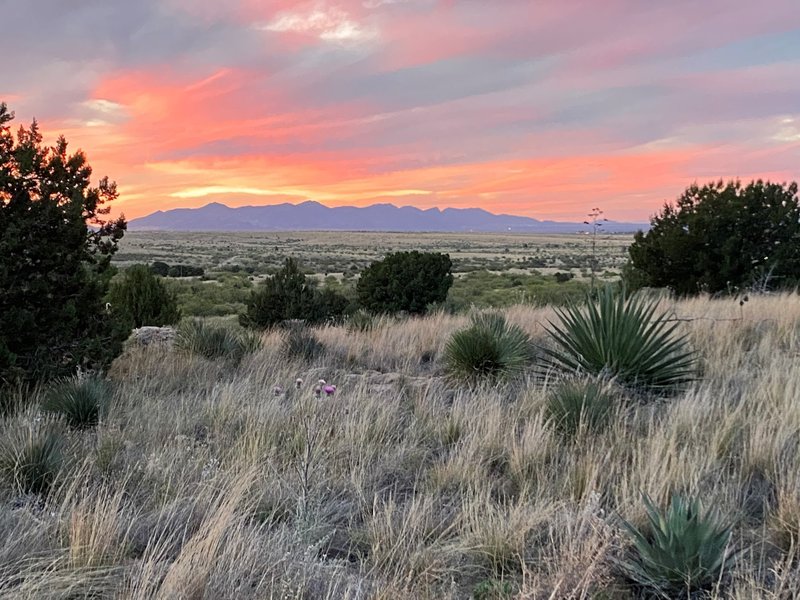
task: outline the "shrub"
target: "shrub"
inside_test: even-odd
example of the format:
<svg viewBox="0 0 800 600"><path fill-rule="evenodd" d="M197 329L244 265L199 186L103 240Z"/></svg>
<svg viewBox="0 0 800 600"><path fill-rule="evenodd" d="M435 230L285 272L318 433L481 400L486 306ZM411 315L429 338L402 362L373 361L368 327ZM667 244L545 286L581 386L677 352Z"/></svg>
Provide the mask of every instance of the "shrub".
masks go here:
<svg viewBox="0 0 800 600"><path fill-rule="evenodd" d="M178 278L181 277L202 277L204 274L204 269L200 267L179 264L177 265L168 266L167 276Z"/></svg>
<svg viewBox="0 0 800 600"><path fill-rule="evenodd" d="M308 362L312 361L325 353L326 348L314 335L314 333L301 324L296 324L289 328L283 341L284 347L284 351L287 357L300 359Z"/></svg>
<svg viewBox="0 0 800 600"><path fill-rule="evenodd" d="M412 251L388 254L383 260L372 263L362 274L357 284L358 299L361 306L373 313L395 313L403 311L413 314L424 314L430 304L444 302L453 280L451 259L447 254Z"/></svg>
<svg viewBox="0 0 800 600"><path fill-rule="evenodd" d="M609 422L615 403L615 396L609 388L608 383L591 379L563 381L555 387L548 396L545 408L545 414L547 418L557 430L567 435L573 435L583 428L592 431L599 431Z"/></svg>
<svg viewBox="0 0 800 600"><path fill-rule="evenodd" d="M112 310L115 315L135 328L146 326L160 326L176 324L180 319L180 312L178 308L176 295L168 290L161 279L155 276L146 265L134 265L126 270L118 281L113 281L109 295Z"/></svg>
<svg viewBox="0 0 800 600"><path fill-rule="evenodd" d="M627 577L647 590L667 598L688 597L691 593L705 589L714 584L720 577L732 554L729 550L731 526L722 523L718 515L710 510L704 512L698 499L687 499L677 494L672 497L670 505L663 513L655 507L649 497L644 496L648 522L648 527L643 531L623 520L623 526L630 536L634 544L632 558L622 561L621 565Z"/></svg>
<svg viewBox="0 0 800 600"><path fill-rule="evenodd" d="M347 321L347 329L351 332L366 332L371 330L375 325L375 316L371 313L363 309L359 309L350 315Z"/></svg>
<svg viewBox="0 0 800 600"><path fill-rule="evenodd" d="M83 378L74 377L54 382L45 393L42 405L43 411L63 417L70 426L77 429L85 429L95 426L106 412L112 393L110 383L97 378Z"/></svg>
<svg viewBox="0 0 800 600"><path fill-rule="evenodd" d="M288 320L303 320L310 323L316 323L339 317L344 313L349 303L346 298L331 290L318 291L300 270L298 263L293 258L287 258L282 268L273 276L266 279L262 287L252 293L247 305L245 314L240 316L240 323L244 326L264 329L272 327Z"/></svg>
<svg viewBox="0 0 800 600"><path fill-rule="evenodd" d="M525 368L532 356L530 339L524 331L517 326L508 324L503 315L492 313L483 313L472 316L472 325L468 328L454 333L447 345L444 352L446 367L451 376L462 380L498 379L517 375Z"/></svg>
<svg viewBox="0 0 800 600"><path fill-rule="evenodd" d="M637 296L627 297L624 291L615 293L611 286L606 286L598 295L597 303L590 301L582 308L573 304L563 309L555 309L561 321L560 325L550 324L547 330L556 345L555 349L545 348L545 366L572 374L586 373L597 376L612 378L621 384L651 392L665 393L677 390L694 379L696 372L696 354L688 348L686 336L676 334L678 323L668 321L668 313L656 313L659 301Z"/></svg>
<svg viewBox="0 0 800 600"><path fill-rule="evenodd" d="M20 493L47 494L62 466L64 439L56 423L43 421L38 423L26 422L17 422L7 427L0 438L0 475Z"/></svg>
<svg viewBox="0 0 800 600"><path fill-rule="evenodd" d="M0 382L31 382L68 375L78 366L105 366L119 354L128 335L104 310L104 299L112 269L110 261L126 228L125 219L108 220L109 204L117 198L116 186L106 178L99 179L97 187L90 186L91 168L82 152L68 154L66 141L62 136L53 147L45 147L36 121L14 135L9 124L14 116L4 103L0 103Z"/></svg>
<svg viewBox="0 0 800 600"><path fill-rule="evenodd" d="M243 331L239 331L227 326L212 325L200 319L192 319L183 322L178 330L176 338L176 346L188 352L210 359L224 358L237 363L247 354L256 351L260 345L260 336Z"/></svg>
<svg viewBox="0 0 800 600"><path fill-rule="evenodd" d="M797 183L779 184L758 180L744 186L738 181L712 183L701 187L692 184L678 199L676 205L666 205L661 213L651 219L651 229L646 233L638 232L629 250L630 265L625 272L629 285L672 288L677 294L690 294L706 291L711 293L739 289L752 286L768 287L771 282L783 288L796 286L800 279L800 206Z"/></svg>
<svg viewBox="0 0 800 600"><path fill-rule="evenodd" d="M154 275L165 277L169 275L169 266L167 263L160 261L155 261L150 265L150 269Z"/></svg>

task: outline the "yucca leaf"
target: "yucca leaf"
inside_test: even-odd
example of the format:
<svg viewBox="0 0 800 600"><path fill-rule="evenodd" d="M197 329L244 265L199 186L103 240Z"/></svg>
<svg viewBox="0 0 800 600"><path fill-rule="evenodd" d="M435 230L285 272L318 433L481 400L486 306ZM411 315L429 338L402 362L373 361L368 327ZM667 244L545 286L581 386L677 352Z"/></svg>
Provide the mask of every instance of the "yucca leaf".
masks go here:
<svg viewBox="0 0 800 600"><path fill-rule="evenodd" d="M696 374L696 357L689 347L687 337L677 333L678 323L670 322L668 313L658 313L658 301L648 301L641 296L626 297L624 293L616 294L609 286L600 293L596 302L589 302L583 307L573 304L556 310L558 323L550 322L546 328L555 346L543 349L546 368L572 373L584 373L614 377L621 384L661 393L679 389L694 379Z"/></svg>

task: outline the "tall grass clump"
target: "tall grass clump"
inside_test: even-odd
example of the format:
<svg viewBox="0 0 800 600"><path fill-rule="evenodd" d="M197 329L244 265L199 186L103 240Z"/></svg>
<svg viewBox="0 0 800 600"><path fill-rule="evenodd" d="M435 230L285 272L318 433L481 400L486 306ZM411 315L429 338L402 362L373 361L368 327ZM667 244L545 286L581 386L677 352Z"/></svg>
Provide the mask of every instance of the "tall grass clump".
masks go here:
<svg viewBox="0 0 800 600"><path fill-rule="evenodd" d="M512 377L521 373L532 358L531 342L527 334L518 326L508 324L504 316L497 313L482 313L473 315L471 326L453 334L445 348L444 357L447 370L452 377L463 380L498 379Z"/></svg>
<svg viewBox="0 0 800 600"><path fill-rule="evenodd" d="M6 426L0 437L0 476L18 492L29 494L44 494L48 492L63 464L64 439L57 423L45 421L33 422L16 421Z"/></svg>
<svg viewBox="0 0 800 600"><path fill-rule="evenodd" d="M582 429L590 431L601 431L609 422L617 399L609 383L595 379L579 379L560 382L550 392L547 397L545 407L545 416L555 429L565 435L570 436L575 434Z"/></svg>
<svg viewBox="0 0 800 600"><path fill-rule="evenodd" d="M182 323L178 330L176 338L176 346L183 350L212 360L222 358L237 363L247 354L256 351L260 345L260 338L258 334L245 331L238 331L231 327L211 324L201 319L192 319Z"/></svg>
<svg viewBox="0 0 800 600"><path fill-rule="evenodd" d="M615 379L621 385L654 393L665 394L681 389L696 377L696 355L688 346L687 337L677 333L678 323L669 320L669 312L657 313L658 302L639 295L628 296L623 292L615 293L610 285L599 293L597 302L588 302L584 308L573 304L563 309L555 308L561 324L551 323L547 330L556 348L545 348L545 364L548 368L572 374L586 373Z"/></svg>
<svg viewBox="0 0 800 600"><path fill-rule="evenodd" d="M704 511L698 499L691 499L675 494L666 510L660 511L648 496L644 495L648 524L644 531L623 520L622 525L633 541L632 558L620 562L624 572L632 582L650 592L665 598L686 597L695 592L709 588L719 581L725 568L730 566L732 555L730 551L731 526L722 522L719 516L711 510Z"/></svg>
<svg viewBox="0 0 800 600"><path fill-rule="evenodd" d="M85 378L74 377L55 381L45 393L41 406L43 411L64 418L68 425L76 429L86 429L96 426L106 411L112 395L112 389L108 382L98 378L92 377Z"/></svg>
<svg viewBox="0 0 800 600"><path fill-rule="evenodd" d="M309 329L303 323L290 325L283 340L283 351L288 358L297 359L310 362L324 355L326 351L325 345L316 338L313 332Z"/></svg>

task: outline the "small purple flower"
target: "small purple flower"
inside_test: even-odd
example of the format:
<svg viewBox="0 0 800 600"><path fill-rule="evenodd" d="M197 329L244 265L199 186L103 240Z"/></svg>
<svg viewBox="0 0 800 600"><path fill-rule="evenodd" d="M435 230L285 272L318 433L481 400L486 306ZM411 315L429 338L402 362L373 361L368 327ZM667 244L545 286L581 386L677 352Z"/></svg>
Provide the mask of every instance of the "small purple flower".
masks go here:
<svg viewBox="0 0 800 600"><path fill-rule="evenodd" d="M326 395L328 397L332 396L335 392L336 390L336 386L334 385L326 385L322 388Z"/></svg>

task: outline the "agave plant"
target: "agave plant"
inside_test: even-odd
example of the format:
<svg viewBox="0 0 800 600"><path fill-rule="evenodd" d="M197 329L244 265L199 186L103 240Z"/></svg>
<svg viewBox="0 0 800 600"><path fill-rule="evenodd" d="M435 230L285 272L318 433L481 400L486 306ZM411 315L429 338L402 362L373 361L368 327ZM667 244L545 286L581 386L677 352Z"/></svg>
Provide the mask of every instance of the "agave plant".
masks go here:
<svg viewBox="0 0 800 600"><path fill-rule="evenodd" d="M623 520L622 525L633 540L633 556L620 564L629 579L646 589L666 598L672 598L708 588L720 579L732 556L730 549L731 526L722 522L718 515L710 510L704 511L698 499L688 499L677 494L672 497L670 505L663 513L656 508L650 498L644 494L644 499L649 527L643 531Z"/></svg>
<svg viewBox="0 0 800 600"><path fill-rule="evenodd" d="M107 409L112 393L110 384L104 380L93 377L83 378L74 377L55 381L50 386L44 396L42 403L42 410L49 413L63 417L70 426L77 429L86 429L96 425Z"/></svg>
<svg viewBox="0 0 800 600"><path fill-rule="evenodd" d="M689 348L686 336L677 334L678 323L669 321L669 314L665 312L658 313L658 300L648 300L640 295L628 297L624 292L615 293L609 285L599 295L597 302L588 302L584 308L574 305L555 310L560 319L560 324L551 323L547 330L557 347L544 349L546 367L569 373L586 373L615 379L620 384L657 393L669 393L681 388L696 377L696 354Z"/></svg>
<svg viewBox="0 0 800 600"><path fill-rule="evenodd" d="M531 344L528 335L518 326L508 324L502 315L494 313L483 313L472 316L472 324L469 328L456 332L449 341L444 352L446 366L451 376L466 380L475 380L483 378L494 379L513 376L520 373L528 363L531 357Z"/></svg>

